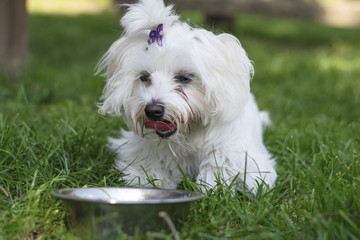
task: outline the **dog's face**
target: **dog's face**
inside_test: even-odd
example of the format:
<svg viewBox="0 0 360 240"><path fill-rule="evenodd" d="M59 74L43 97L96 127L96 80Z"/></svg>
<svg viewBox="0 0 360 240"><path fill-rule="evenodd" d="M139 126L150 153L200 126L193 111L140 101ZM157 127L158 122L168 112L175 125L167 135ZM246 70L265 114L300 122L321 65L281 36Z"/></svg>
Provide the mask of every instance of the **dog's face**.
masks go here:
<svg viewBox="0 0 360 240"><path fill-rule="evenodd" d="M248 57L236 38L228 34L222 34L217 36L210 32L202 29L193 29L186 24L176 21L169 24L161 23L161 33L158 32L160 25L145 29L133 30L137 28L128 18L136 18L135 13L129 12L122 21L126 33L112 45L100 64L100 68L106 68L107 82L102 95L103 102L99 112L121 115L131 130L142 136L150 136L154 133L161 138L172 139L178 139L190 134L193 127L201 126L205 127L219 121L224 123L233 119L238 115L249 96L249 82L253 69ZM156 37L151 35L156 33L161 34Z"/></svg>
<svg viewBox="0 0 360 240"><path fill-rule="evenodd" d="M191 126L205 117L207 109L205 98L205 94L201 79L201 74L196 63L191 49L185 49L185 43L181 43L173 45L167 44L165 40L161 47L157 44L145 46L135 59L134 82L132 94L125 104L129 106L128 112L132 121L135 131L143 135L154 132L159 136L163 138L168 138L174 135L175 133L182 134L189 132Z"/></svg>

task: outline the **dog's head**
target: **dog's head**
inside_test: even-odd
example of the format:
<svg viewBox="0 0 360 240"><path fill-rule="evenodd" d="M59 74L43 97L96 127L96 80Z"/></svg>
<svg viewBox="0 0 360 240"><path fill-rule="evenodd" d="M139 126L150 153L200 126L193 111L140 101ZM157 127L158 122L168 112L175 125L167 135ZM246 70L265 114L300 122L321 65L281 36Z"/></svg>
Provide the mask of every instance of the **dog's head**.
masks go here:
<svg viewBox="0 0 360 240"><path fill-rule="evenodd" d="M128 6L128 11L121 20L124 31L123 35L110 48L99 64L99 71L106 70L107 83L103 91L99 112L123 116L130 129L143 136L155 132L159 137L176 139L176 136L183 136L191 133L191 126L200 125L205 127L219 121L225 124L238 116L249 96L249 84L253 69L251 64L245 52L236 38L228 34L216 35L209 31L190 27L187 23L180 22L178 16L174 14L172 6L165 6L162 0L141 0L136 4Z"/></svg>

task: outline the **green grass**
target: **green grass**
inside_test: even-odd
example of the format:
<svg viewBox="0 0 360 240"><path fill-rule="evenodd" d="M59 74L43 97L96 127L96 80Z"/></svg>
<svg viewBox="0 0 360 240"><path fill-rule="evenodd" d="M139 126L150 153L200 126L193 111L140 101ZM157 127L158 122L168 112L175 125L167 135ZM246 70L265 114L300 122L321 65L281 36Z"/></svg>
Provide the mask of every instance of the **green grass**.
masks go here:
<svg viewBox="0 0 360 240"><path fill-rule="evenodd" d="M360 51L358 47L359 31L329 28L307 22L287 21L251 16L243 16L238 18L233 32L241 41L255 65L256 74L251 86L261 108L270 111L273 124L265 133L265 143L277 159L279 176L276 187L269 194L261 194L249 201L249 196L232 194L225 186L209 193L205 199L192 205L190 215L180 233L181 239L360 239L360 159L359 154L360 144L359 103L360 83ZM46 15L30 15L30 51L28 69L22 78L15 83L2 74L0 82L0 185L4 191L0 190L0 239L75 239L66 227L63 205L49 196L49 192L60 188L94 186L122 186L118 180L121 175L112 167L114 155L105 148L107 136L116 136L119 128L124 125L120 119L98 116L96 104L104 84L104 79L93 75L95 65L107 48L120 34L116 19L110 14L76 16ZM148 239L171 239L173 235L162 233L147 234ZM135 238L143 237L139 233Z"/></svg>

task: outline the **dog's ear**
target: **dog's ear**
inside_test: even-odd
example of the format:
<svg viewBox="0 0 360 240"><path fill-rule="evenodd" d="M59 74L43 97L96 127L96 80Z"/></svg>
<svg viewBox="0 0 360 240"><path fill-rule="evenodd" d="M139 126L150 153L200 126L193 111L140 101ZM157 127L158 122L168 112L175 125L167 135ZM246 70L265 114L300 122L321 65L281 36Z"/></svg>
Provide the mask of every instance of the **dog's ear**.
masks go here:
<svg viewBox="0 0 360 240"><path fill-rule="evenodd" d="M130 98L134 82L132 71L129 66L126 66L126 63L131 61L131 59L134 55L134 52L138 51L143 44L141 40L145 36L139 36L134 35L130 36L124 36L114 42L97 66L97 74L102 73L106 78L106 83L101 97L102 103L98 104L99 108L99 113L104 114L111 114L120 115L125 102Z"/></svg>
<svg viewBox="0 0 360 240"><path fill-rule="evenodd" d="M208 103L210 114L220 117L225 121L230 121L236 117L241 111L246 102L249 98L250 94L250 80L253 74L253 67L246 53L236 38L229 34L221 34L217 36L207 31L200 30L200 34L195 37L198 41L197 51L201 51L197 54L200 58L200 65L201 75L205 91L206 99Z"/></svg>

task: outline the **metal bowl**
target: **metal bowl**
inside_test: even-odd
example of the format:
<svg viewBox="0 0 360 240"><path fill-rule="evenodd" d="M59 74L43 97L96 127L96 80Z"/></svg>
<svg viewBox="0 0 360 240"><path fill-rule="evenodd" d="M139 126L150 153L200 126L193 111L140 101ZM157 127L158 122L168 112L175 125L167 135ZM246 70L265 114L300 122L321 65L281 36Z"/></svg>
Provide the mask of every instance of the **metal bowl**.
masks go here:
<svg viewBox="0 0 360 240"><path fill-rule="evenodd" d="M178 230L181 226L182 222L186 220L190 202L203 198L203 194L178 190L155 189L149 188L90 188L68 189L60 190L52 192L51 196L63 200L66 208L69 226L74 233L83 239L113 239L124 233L132 236L137 229L142 232L168 230L169 227L164 218L159 216L160 213L167 215Z"/></svg>

